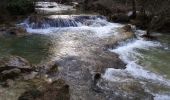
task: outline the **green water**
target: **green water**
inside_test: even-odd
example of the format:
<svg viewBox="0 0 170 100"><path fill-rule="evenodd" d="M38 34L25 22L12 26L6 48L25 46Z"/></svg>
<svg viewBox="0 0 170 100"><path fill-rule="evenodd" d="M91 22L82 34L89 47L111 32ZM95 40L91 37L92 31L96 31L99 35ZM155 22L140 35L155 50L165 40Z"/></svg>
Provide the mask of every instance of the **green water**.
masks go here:
<svg viewBox="0 0 170 100"><path fill-rule="evenodd" d="M43 35L30 35L28 36L22 37L8 36L4 37L0 37L0 56L1 58L7 56L11 55L15 55L20 56L25 58L29 61L34 64L37 64L44 60L49 59L51 55L50 50L50 48L52 45L51 37Z"/></svg>
<svg viewBox="0 0 170 100"><path fill-rule="evenodd" d="M163 44L163 47L154 48L150 48L152 49L142 51L143 58L142 58L140 63L144 66L145 66L151 70L165 76L166 78L170 79L170 35L162 35L158 37L158 42L159 40L162 46Z"/></svg>

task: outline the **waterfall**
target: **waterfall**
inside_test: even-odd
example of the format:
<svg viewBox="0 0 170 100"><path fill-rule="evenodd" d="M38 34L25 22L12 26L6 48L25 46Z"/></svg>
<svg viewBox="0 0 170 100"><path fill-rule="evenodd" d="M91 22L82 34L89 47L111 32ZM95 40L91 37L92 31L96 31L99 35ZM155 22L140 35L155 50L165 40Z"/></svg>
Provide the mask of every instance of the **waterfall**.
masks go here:
<svg viewBox="0 0 170 100"><path fill-rule="evenodd" d="M107 19L103 16L91 15L51 15L51 16L39 18L34 18L30 17L28 18L24 21L24 25L28 28L37 29L45 29L53 27L76 27L84 25L88 26L91 25L96 22L97 19L105 20ZM97 24L104 25L104 23L97 22L99 23Z"/></svg>

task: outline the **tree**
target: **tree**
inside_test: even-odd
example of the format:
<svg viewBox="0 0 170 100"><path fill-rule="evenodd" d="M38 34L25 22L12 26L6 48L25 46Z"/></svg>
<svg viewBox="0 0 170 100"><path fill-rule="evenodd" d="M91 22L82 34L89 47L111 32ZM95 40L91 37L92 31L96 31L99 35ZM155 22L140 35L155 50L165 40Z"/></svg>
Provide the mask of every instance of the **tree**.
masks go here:
<svg viewBox="0 0 170 100"><path fill-rule="evenodd" d="M170 0L138 0L138 2L141 7L141 13L145 14L146 16L150 17L150 22L147 23L149 23L148 26L146 34L149 36L152 31L156 31L160 29L168 22L170 23Z"/></svg>

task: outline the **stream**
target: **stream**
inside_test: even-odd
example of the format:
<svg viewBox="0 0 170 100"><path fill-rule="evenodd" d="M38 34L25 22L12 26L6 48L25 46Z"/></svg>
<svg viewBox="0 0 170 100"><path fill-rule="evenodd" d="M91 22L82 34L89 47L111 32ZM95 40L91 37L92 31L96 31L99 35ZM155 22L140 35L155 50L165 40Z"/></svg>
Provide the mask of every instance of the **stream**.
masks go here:
<svg viewBox="0 0 170 100"><path fill-rule="evenodd" d="M170 35L159 33L152 33L159 38L152 41L146 40L140 37L146 31L139 30L135 30L136 37L131 37L123 41L117 41L121 39L122 34L118 32L118 29L124 26L123 24L113 23L107 21L106 17L93 13L84 13L75 9L71 6L59 4L52 2L38 2L36 10L39 14L47 17L48 18L39 22L35 22L29 17L19 24L26 28L27 31L30 35L22 37L15 37L11 36L7 37L1 37L0 42L0 53L1 57L12 55L17 55L25 58L33 64L40 64L44 62L52 61L56 61L59 65L59 71L56 76L49 77L54 80L61 78L65 80L69 84L70 88L71 96L71 100L152 100L152 94L154 99L155 100L170 100ZM93 79L94 75L99 72L101 75L101 79L97 81L96 86L93 86ZM113 44L116 43L118 44L112 48L107 48L107 50L104 50L104 46L107 44ZM124 70L121 60L126 64L126 68ZM118 58L120 58L120 62Z"/></svg>

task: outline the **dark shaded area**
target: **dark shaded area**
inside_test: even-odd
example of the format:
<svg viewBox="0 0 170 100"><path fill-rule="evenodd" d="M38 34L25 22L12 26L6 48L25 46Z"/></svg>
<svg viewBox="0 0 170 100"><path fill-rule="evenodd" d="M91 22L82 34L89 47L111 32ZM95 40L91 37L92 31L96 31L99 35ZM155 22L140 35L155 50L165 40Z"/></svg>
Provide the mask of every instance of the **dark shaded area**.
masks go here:
<svg viewBox="0 0 170 100"><path fill-rule="evenodd" d="M70 100L70 96L69 85L66 84L64 80L58 79L60 80L57 80L49 84L47 82L44 86L44 84L40 84L42 85L44 89L40 90L37 88L35 88L28 90L21 95L18 99L19 100Z"/></svg>
<svg viewBox="0 0 170 100"><path fill-rule="evenodd" d="M20 17L34 12L34 10L35 0L1 0L0 7L0 22L1 22L0 24L7 23L11 21L14 21L20 18Z"/></svg>
<svg viewBox="0 0 170 100"><path fill-rule="evenodd" d="M84 0L85 1L81 0L78 1L82 2L82 8L84 8L84 10L91 10L107 16L109 20L114 22L121 23L130 23L136 25L138 28L146 30L148 35L154 31L163 32L168 33L166 32L170 32L169 23L170 25L170 9L169 4L170 6L170 1L168 0Z"/></svg>

